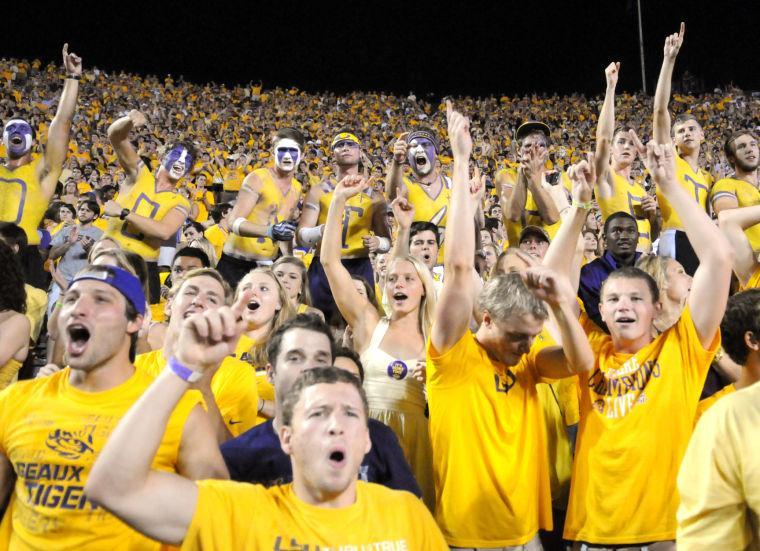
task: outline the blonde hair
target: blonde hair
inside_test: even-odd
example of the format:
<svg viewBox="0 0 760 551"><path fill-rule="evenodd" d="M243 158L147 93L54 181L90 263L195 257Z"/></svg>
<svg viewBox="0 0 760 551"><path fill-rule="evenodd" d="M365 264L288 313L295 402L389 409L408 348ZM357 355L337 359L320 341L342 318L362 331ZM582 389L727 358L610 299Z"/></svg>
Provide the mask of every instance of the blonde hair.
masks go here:
<svg viewBox="0 0 760 551"><path fill-rule="evenodd" d="M668 285L667 271L668 263L672 260L668 257L660 256L652 254L649 254L640 256L635 266L650 275L656 284L661 296L662 296L667 289Z"/></svg>
<svg viewBox="0 0 760 551"><path fill-rule="evenodd" d="M396 256L390 260L387 269L389 274L392 268L392 265L400 261L406 261L412 264L423 286L424 294L420 301L419 309L418 326L425 340L427 340L433 322L436 302L436 292L433 278L428 268L418 258L408 255Z"/></svg>
<svg viewBox="0 0 760 551"><path fill-rule="evenodd" d="M216 251L212 243L208 239L204 237L199 237L201 238L196 238L190 241L187 246L200 249L206 254L209 260L211 268L215 268L217 264L218 260L216 256Z"/></svg>
<svg viewBox="0 0 760 551"><path fill-rule="evenodd" d="M247 277L253 274L260 273L268 275L274 281L281 306L280 310L276 312L270 323L271 323L270 331L265 338L253 344L249 351L252 361L253 366L258 369L265 367L268 362L268 358L266 350L270 337L274 331L289 319L295 316L295 310L284 288L270 267L258 267L248 272L241 282ZM242 286L239 282L234 298L236 300L241 292Z"/></svg>

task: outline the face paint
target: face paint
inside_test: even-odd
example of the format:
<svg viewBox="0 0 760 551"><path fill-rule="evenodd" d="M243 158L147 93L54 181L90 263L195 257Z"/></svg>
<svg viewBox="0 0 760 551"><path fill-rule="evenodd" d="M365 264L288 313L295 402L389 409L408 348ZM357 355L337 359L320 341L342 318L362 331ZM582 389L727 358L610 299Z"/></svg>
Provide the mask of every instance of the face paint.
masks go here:
<svg viewBox="0 0 760 551"><path fill-rule="evenodd" d="M301 155L301 150L297 142L291 139L286 138L278 141L275 146L275 163L278 168L283 171L286 172L294 171L298 165Z"/></svg>
<svg viewBox="0 0 760 551"><path fill-rule="evenodd" d="M173 180L178 180L190 171L193 163L193 159L188 150L182 146L176 146L167 153L162 164L163 167L169 172L170 176Z"/></svg>
<svg viewBox="0 0 760 551"><path fill-rule="evenodd" d="M425 176L430 173L433 169L436 157L436 148L432 141L426 138L415 138L410 142L407 156L408 162L414 172L420 176Z"/></svg>
<svg viewBox="0 0 760 551"><path fill-rule="evenodd" d="M31 126L25 121L20 119L11 119L5 126L3 133L3 141L10 158L20 158L30 151L33 143L33 134Z"/></svg>

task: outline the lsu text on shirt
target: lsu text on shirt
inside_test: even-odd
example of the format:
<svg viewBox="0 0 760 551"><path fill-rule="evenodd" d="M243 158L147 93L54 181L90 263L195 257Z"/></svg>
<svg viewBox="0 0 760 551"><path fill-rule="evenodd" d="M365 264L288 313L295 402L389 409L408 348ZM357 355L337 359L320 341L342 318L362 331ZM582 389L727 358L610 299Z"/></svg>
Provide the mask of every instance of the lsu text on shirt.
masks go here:
<svg viewBox="0 0 760 551"><path fill-rule="evenodd" d="M615 352L610 338L582 314L582 320L597 361L593 371L579 375L581 417L571 485L570 503L564 533L565 539L600 544L629 544L673 540L675 536L678 499L676 479L680 462L692 432L695 414L707 371L720 342L719 331L708 349L703 348L687 306L677 323L633 355Z"/></svg>
<svg viewBox="0 0 760 551"><path fill-rule="evenodd" d="M526 544L540 528L551 529L551 501L544 419L536 388L539 379L535 365L536 346L515 366L509 367L491 360L471 332L467 331L451 349L440 355L430 342L427 352L427 386L430 416L430 434L433 453L436 500L436 520L449 545L459 547L500 547Z"/></svg>
<svg viewBox="0 0 760 551"><path fill-rule="evenodd" d="M318 550L322 551L353 550L423 551L448 549L430 514L419 499L407 492L393 490L371 483L357 482L355 503L347 507L332 509L309 505L297 497L290 484L271 487L226 481L205 480L198 482L198 499L194 516L182 546L182 551L214 549L279 549Z"/></svg>
<svg viewBox="0 0 760 551"><path fill-rule="evenodd" d="M153 378L139 369L124 383L103 392L91 393L79 390L69 385L70 369L66 368L50 376L14 384L0 394L0 451L10 460L17 478L8 509L3 518L1 549L14 550L157 550L162 545L141 535L84 496L84 488L92 465L112 431L127 411L153 382ZM183 427L192 408L201 401L197 392L185 394L172 414L152 466L156 470L176 472Z"/></svg>

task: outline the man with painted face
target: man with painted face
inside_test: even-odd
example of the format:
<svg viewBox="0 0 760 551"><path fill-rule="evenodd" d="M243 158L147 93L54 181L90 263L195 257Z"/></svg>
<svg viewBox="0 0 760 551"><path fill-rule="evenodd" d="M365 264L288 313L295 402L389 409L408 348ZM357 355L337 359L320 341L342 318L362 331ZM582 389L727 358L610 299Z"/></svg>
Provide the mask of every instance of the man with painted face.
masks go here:
<svg viewBox="0 0 760 551"><path fill-rule="evenodd" d="M582 267L578 295L584 303L585 310L589 318L602 328L606 328L599 312L600 294L604 282L613 271L625 267L633 267L641 254L636 249L639 236L637 220L627 212L619 211L609 216L605 222L603 234L605 241L605 250L603 255Z"/></svg>
<svg viewBox="0 0 760 551"><path fill-rule="evenodd" d="M414 221L430 222L437 225L442 242L446 226L451 194L451 179L441 173L437 155L440 150L440 142L434 131L428 128L421 127L411 132L402 134L394 143L392 160L386 180L386 195L391 200L398 196L405 197L414 209ZM405 162L411 167L411 173L408 177L403 175L403 166ZM437 263L443 263L443 243L441 243Z"/></svg>
<svg viewBox="0 0 760 551"><path fill-rule="evenodd" d="M668 36L665 41L663 62L654 98L654 120L653 131L654 141L660 144L669 142L672 138L677 150L676 163L677 175L679 183L699 205L703 210L707 211L707 203L713 182L712 176L699 166L699 160L701 145L704 141L704 131L695 116L689 113L683 113L677 116L671 129L671 120L668 108L674 64L684 38L685 26L682 22L679 32ZM683 225L677 213L662 194L658 192L658 200L662 213L662 230L657 254L676 259L692 278L699 264L693 247L684 231Z"/></svg>
<svg viewBox="0 0 760 551"><path fill-rule="evenodd" d="M648 193L640 183L633 180L631 174L632 165L638 156L644 152L638 149L638 142L632 134L634 130L626 126L621 126L614 129L615 121L615 89L619 75L620 63L613 62L604 70L607 84L604 102L601 109L596 135L596 173L600 176L596 182L595 193L604 221L616 211L624 211L637 219L639 234L637 249L642 252L649 252L658 234L661 221L656 199Z"/></svg>
<svg viewBox="0 0 760 551"><path fill-rule="evenodd" d="M158 266L159 252L162 242L174 238L190 213L190 204L177 190L178 183L189 173L196 155L195 147L189 142L176 143L168 147L159 167L154 173L146 166L129 140L130 131L148 124L145 114L133 109L129 114L116 120L108 129L108 136L126 176L120 185L118 199L106 201L103 208L103 215L109 218L105 235L115 240L125 249L139 254L147 263L149 278L150 304L157 304L160 299L160 284Z"/></svg>
<svg viewBox="0 0 760 551"><path fill-rule="evenodd" d="M251 270L259 265L269 265L278 256L281 244L289 244L295 236L296 225L292 220L301 192L301 185L295 177L295 173L301 159L305 141L301 132L292 128L284 128L277 131L273 139L274 166L257 169L247 175L243 182L235 205L230 215L231 229L224 246L222 255L216 268L233 288Z"/></svg>
<svg viewBox="0 0 760 551"><path fill-rule="evenodd" d="M316 247L315 259L309 266L308 275L312 304L323 312L327 321L332 321L338 312L323 268L319 260L319 248L334 188L347 175L358 174L361 161L361 143L354 133L344 129L333 137L332 149L338 173L311 188L305 201L298 228L298 240L303 246ZM386 219L387 205L383 196L370 188L347 201L343 224L341 260L349 273L363 277L367 281L373 281L373 271L369 256L371 252L386 253L390 248L390 233Z"/></svg>
<svg viewBox="0 0 760 551"><path fill-rule="evenodd" d="M40 245L40 236L37 230L53 195L65 161L68 149L70 128L76 105L80 78L82 73L82 61L75 53L68 53L68 44L64 44L62 53L64 68L66 73L63 90L55 116L51 122L43 154L34 157L32 150L35 138L35 131L28 121L16 117L7 121L3 130L3 140L6 151L5 163L0 165L0 222L9 222L19 225L25 231L29 245Z"/></svg>

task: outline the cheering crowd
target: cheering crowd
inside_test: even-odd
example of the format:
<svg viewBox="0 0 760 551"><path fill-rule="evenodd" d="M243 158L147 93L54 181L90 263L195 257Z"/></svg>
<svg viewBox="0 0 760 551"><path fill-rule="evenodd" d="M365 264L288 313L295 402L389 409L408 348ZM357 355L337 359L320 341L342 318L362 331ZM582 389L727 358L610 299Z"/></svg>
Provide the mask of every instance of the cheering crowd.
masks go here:
<svg viewBox="0 0 760 551"><path fill-rule="evenodd" d="M315 94L251 85L237 88L83 69L82 59L63 47L63 65L0 60L0 117L4 122L0 175L0 483L2 505L1 548L13 549L255 549L412 550L421 549L610 550L760 549L760 290L760 192L758 188L760 101L736 88L695 97L671 92L673 72L686 30L666 37L655 98L617 93L619 62L599 70L601 96L454 98L438 103L377 93Z"/></svg>

